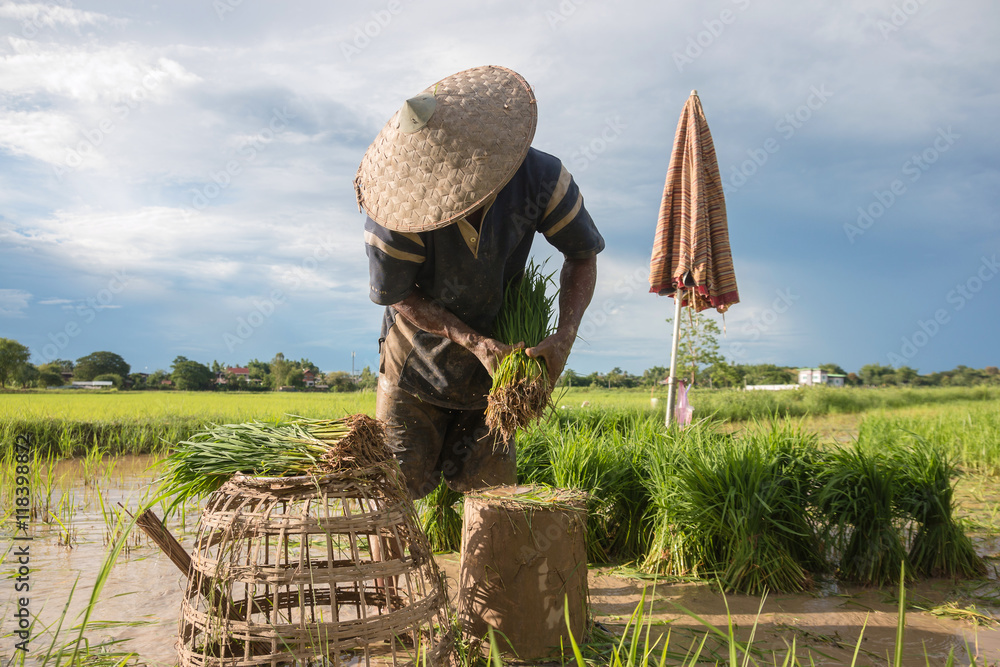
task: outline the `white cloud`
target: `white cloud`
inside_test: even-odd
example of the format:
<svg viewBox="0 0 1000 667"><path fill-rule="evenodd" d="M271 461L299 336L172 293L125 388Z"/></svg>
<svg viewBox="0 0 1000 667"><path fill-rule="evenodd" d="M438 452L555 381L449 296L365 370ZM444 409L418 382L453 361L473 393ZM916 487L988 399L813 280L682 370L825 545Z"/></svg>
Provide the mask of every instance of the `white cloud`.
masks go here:
<svg viewBox="0 0 1000 667"><path fill-rule="evenodd" d="M0 289L0 316L5 317L15 317L20 318L25 317L24 311L28 306L33 295L23 290L15 289Z"/></svg>
<svg viewBox="0 0 1000 667"><path fill-rule="evenodd" d="M132 99L163 99L171 86L193 83L200 79L175 61L159 55L152 49L128 43L105 46L95 45L79 46L39 42L11 37L9 41L12 53L4 54L0 60L0 91L19 96L29 96L45 93L78 102L108 106Z"/></svg>
<svg viewBox="0 0 1000 667"><path fill-rule="evenodd" d="M79 130L72 117L62 113L47 111L0 111L0 147L15 155L30 157L51 164L61 164L65 161L68 148L76 144L79 136Z"/></svg>
<svg viewBox="0 0 1000 667"><path fill-rule="evenodd" d="M78 9L68 6L26 2L4 2L0 7L0 19L7 19L19 22L21 35L29 39L35 37L40 31L65 26L78 30L81 26L94 26L104 24L123 26L127 24L126 20L95 12Z"/></svg>

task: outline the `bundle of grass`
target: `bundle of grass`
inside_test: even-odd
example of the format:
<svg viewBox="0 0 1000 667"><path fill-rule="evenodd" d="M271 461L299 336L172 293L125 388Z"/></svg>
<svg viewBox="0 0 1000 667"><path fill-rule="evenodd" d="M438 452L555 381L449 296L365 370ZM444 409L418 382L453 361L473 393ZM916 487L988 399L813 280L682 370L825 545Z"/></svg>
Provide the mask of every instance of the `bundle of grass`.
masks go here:
<svg viewBox="0 0 1000 667"><path fill-rule="evenodd" d="M295 417L282 421L216 425L181 442L161 463L162 470L160 493L174 496L170 508L175 507L190 498L215 492L236 473L258 476L289 476L336 471L345 467L363 467L383 463L392 456L385 443L383 428L379 422L362 413L334 420L314 419Z"/></svg>
<svg viewBox="0 0 1000 667"><path fill-rule="evenodd" d="M739 439L698 428L692 432L694 442L674 443L665 450L651 455L651 492L660 515L655 525L659 534L654 538L654 557L645 564L655 571L665 569L677 574L714 572L724 590L753 594L767 590L793 592L811 586L811 572L826 570L816 526L807 511L816 470L812 440L798 433L777 426L766 432L752 433Z"/></svg>
<svg viewBox="0 0 1000 667"><path fill-rule="evenodd" d="M463 498L462 494L453 490L443 480L437 488L420 500L416 501L416 506L420 524L430 543L432 550L437 553L457 551L461 544L462 522L461 510L459 505Z"/></svg>
<svg viewBox="0 0 1000 667"><path fill-rule="evenodd" d="M987 569L983 559L976 553L971 541L953 517L954 480L957 474L956 467L942 449L915 435L911 446L901 447L892 455L901 475L898 503L900 511L918 524L909 552L910 561L917 573L934 577L972 577L984 575Z"/></svg>
<svg viewBox="0 0 1000 667"><path fill-rule="evenodd" d="M828 524L836 551L840 553L839 572L841 578L865 585L881 586L898 582L902 564L907 562L907 554L902 539L895 502L901 485L898 470L886 456L859 442L855 447L839 449L829 455L829 461L824 468L823 483L817 497L818 505Z"/></svg>
<svg viewBox="0 0 1000 667"><path fill-rule="evenodd" d="M589 494L587 505L587 559L593 563L610 563L616 555L613 548L618 533L635 530L629 526L629 515L622 502L625 489L638 482L630 477L631 467L624 449L614 446L601 436L598 429L582 427L562 430L555 433L550 445L552 479L556 487L583 491Z"/></svg>
<svg viewBox="0 0 1000 667"><path fill-rule="evenodd" d="M546 296L547 286L552 283L552 275L544 275L541 268L530 261L521 276L511 281L505 290L504 301L495 326L494 338L509 345L524 344L524 348L518 348L502 359L493 373L493 380L486 411L486 422L490 429L500 434L507 441L516 431L541 418L550 403L552 389L544 359L528 357L524 349L536 346L551 333L555 299L555 295Z"/></svg>

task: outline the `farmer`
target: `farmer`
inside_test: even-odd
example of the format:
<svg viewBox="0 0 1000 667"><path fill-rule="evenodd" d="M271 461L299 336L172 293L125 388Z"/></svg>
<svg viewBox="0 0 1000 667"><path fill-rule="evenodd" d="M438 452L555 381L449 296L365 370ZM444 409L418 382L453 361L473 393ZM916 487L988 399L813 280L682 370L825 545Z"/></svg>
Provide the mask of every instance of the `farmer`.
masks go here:
<svg viewBox="0 0 1000 667"><path fill-rule="evenodd" d="M438 486L443 475L449 487L460 492L517 482L514 441L503 441L486 427L484 413L494 367L513 348L490 337L508 283L522 273L537 232L562 254L558 330L526 353L544 359L553 385L562 372L596 283L596 257L605 243L585 208L577 185L558 159L530 147L537 121L534 94L521 76L505 68L489 66L458 72L404 103L369 147L354 181L359 205L366 212L365 239L370 275L370 299L386 307L381 329L377 417L385 423L389 445L395 449L412 498L421 498Z"/></svg>

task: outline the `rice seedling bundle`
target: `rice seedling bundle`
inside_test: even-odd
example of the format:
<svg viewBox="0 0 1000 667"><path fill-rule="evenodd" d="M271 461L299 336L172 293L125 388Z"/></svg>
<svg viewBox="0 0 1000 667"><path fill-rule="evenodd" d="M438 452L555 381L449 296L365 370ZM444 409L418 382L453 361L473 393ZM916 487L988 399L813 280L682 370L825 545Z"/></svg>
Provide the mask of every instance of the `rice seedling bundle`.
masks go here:
<svg viewBox="0 0 1000 667"><path fill-rule="evenodd" d="M462 493L452 490L443 480L437 488L415 503L421 527L426 535L434 552L448 552L457 551L461 546L462 523L461 509L456 509L464 497Z"/></svg>
<svg viewBox="0 0 1000 667"><path fill-rule="evenodd" d="M280 421L216 425L181 442L160 464L162 469L160 493L174 496L171 508L193 497L211 493L219 489L229 478L238 473L257 476L290 476L334 471L346 466L362 467L383 462L392 455L385 446L381 424L363 413L336 420L313 419L298 417Z"/></svg>
<svg viewBox="0 0 1000 667"><path fill-rule="evenodd" d="M806 510L816 470L809 438L776 427L770 432L751 434L739 439L696 427L656 448L650 458L650 491L657 511L656 532L652 548L644 566L649 570L675 574L716 573L724 590L755 594L766 590L799 591L811 584L810 572L826 570L815 522Z"/></svg>
<svg viewBox="0 0 1000 667"><path fill-rule="evenodd" d="M628 514L623 507L622 500L625 487L638 482L629 476L631 468L623 450L610 444L600 436L598 429L583 428L563 429L556 434L550 446L551 467L554 484L559 488L580 490L589 494L587 505L587 555L590 562L610 562L614 554L613 545L617 533L628 530Z"/></svg>
<svg viewBox="0 0 1000 667"><path fill-rule="evenodd" d="M493 380L486 411L486 425L506 440L513 436L515 432L541 418L550 402L552 392L544 359L529 357L524 350L537 345L552 332L555 295L546 296L546 287L553 282L551 275L544 275L540 267L529 261L520 278L513 279L505 290L504 301L495 326L494 338L508 345L524 344L524 348L518 348L502 359L493 373Z"/></svg>
<svg viewBox="0 0 1000 667"><path fill-rule="evenodd" d="M976 553L971 541L953 515L954 479L958 473L951 459L938 447L915 435L910 446L898 448L892 455L901 475L898 504L902 514L919 523L909 549L910 562L918 573L934 577L972 577L984 575L987 569L983 559Z"/></svg>
<svg viewBox="0 0 1000 667"><path fill-rule="evenodd" d="M840 553L839 574L845 580L867 585L881 586L898 581L902 564L908 560L901 533L896 501L899 494L901 480L898 467L884 454L861 442L854 447L840 449L830 454L828 464L824 467L823 484L817 496L817 502L827 521L836 549Z"/></svg>

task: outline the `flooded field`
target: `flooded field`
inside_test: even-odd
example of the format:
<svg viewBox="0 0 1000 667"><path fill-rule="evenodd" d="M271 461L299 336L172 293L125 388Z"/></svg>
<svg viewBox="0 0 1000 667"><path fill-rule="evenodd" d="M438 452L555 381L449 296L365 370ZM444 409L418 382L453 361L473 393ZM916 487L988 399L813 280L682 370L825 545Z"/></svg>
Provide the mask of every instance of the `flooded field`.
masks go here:
<svg viewBox="0 0 1000 667"><path fill-rule="evenodd" d="M647 590L647 610L656 634L671 630L671 646L681 651L706 629L698 618L725 631L731 620L740 639L752 638L764 664L772 664L767 652L774 650L782 657L794 640L799 656L811 655L815 665L848 665L864 625L858 665L884 665L895 643L898 598L895 590L856 589L822 581L812 592L793 595L770 594L762 601L758 596L722 595L711 585L689 582L656 584L625 568L591 568L589 580L593 614L600 628L620 633ZM99 460L74 459L56 463L49 473L53 480L48 515L35 517L31 525L31 610L38 616L30 655L37 660L47 651L65 607L65 620L55 645L63 645L76 635L69 631L86 605L113 533L115 507L135 508L151 490L153 456L124 456ZM977 581L924 580L908 587L904 665L941 665L953 650L959 664L969 664L968 654L992 664L1000 662L1000 632L990 617L1000 617L1000 585L997 578L1000 536L993 522L999 510L997 481L988 477L967 477L959 485L962 513L969 514L978 553L988 558L989 576ZM87 636L92 645L114 641L113 650L133 652L148 665L174 665L177 659L173 648L185 578L163 553L135 529L109 577L91 616ZM193 505L167 523L172 533L190 550L199 512ZM439 555L451 597L457 595L458 554ZM5 608L0 625L0 635L13 632L11 611L16 603L13 585L7 585L0 600ZM10 581L16 568L9 551L4 560L4 576ZM5 665L12 655L13 638L7 636L1 651Z"/></svg>

